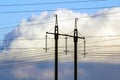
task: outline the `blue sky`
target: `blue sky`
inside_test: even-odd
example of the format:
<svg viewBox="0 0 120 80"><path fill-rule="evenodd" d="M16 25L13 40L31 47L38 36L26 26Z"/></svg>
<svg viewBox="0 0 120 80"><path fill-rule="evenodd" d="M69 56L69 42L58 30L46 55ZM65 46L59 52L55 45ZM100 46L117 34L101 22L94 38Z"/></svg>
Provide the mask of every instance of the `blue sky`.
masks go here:
<svg viewBox="0 0 120 80"><path fill-rule="evenodd" d="M32 10L55 10L59 8L65 8L69 9L74 8L81 8L85 7L83 8L90 7L97 7L112 6L119 6L120 1L118 0L108 0L104 1L90 2L84 2L72 4L59 4L55 5L57 4L49 5L51 4L47 5L43 5L29 6L8 6L10 7L6 6L0 6L0 12L9 11L17 11ZM30 12L28 13L21 13L5 14L0 14L0 28L11 27L16 27L16 25L20 23L21 19L28 19L31 15L36 14L34 15L38 15L41 13L39 12ZM29 3L27 4L32 3L42 3L57 2L61 2L63 1L64 3L64 0L53 0L55 1L45 0L23 0L25 1L17 0L1 0L0 3L0 5L15 4L25 4ZM6 33L7 33L12 30L11 29L11 28L3 30L0 30L1 33L0 36L2 40ZM96 10L80 10L76 12L87 13L96 13L94 12L98 11L98 9ZM71 0L65 0L66 1L73 1ZM87 0L83 0L81 1L85 1ZM89 0L87 1L91 1L93 0Z"/></svg>
<svg viewBox="0 0 120 80"><path fill-rule="evenodd" d="M22 50L21 50L17 52L12 52L12 48L17 48L34 47L39 46L37 47L41 47L42 44L42 51L43 49L42 40L41 42L31 41L29 39L36 38L36 35L38 38L41 33L40 32L43 29L44 31L44 28L37 28L29 31L30 30L25 30L25 32L23 28L18 29L18 33L17 30L12 30L22 21L20 20L24 19L28 20L32 15L40 15L41 12L18 13L13 13L7 14L9 13L1 14L1 12L12 11L16 11L43 10L55 10L59 8L71 9L82 8L99 7L103 7L120 6L120 0L107 0L105 1L85 2L78 3L60 4L56 4L29 6L0 6L0 39L3 39L6 36L6 40L7 39L11 38L15 38L15 40L8 41L7 43L3 43L7 48L11 48L11 51L6 50L3 50L7 53L9 53L11 52L11 54L7 54L3 55L3 59L5 55L5 63L9 62L13 63L18 61L14 61L14 57L15 59L18 58L19 60L19 56L22 59L21 57L27 61L28 58L31 57L33 58L29 58L32 60L36 59L36 57L32 57L34 55L38 55L34 53L36 52L31 52L34 54L29 53L29 50L28 52L23 50L23 52L22 54ZM52 73L53 71L53 62L51 61L49 61L49 63L40 62L40 64L29 65L13 67L13 65L7 66L9 68L7 68L0 64L0 80L44 80L48 80L49 76L47 75L48 74L50 69ZM111 63L109 64L98 62L100 63L88 62L83 62L80 64L79 62L78 68L79 68L81 72L77 75L81 75L78 77L82 79L80 80L119 80L120 78L119 73L120 75L120 64ZM99 32L97 27L99 27L102 25L103 25L101 29L100 30L103 34L104 32L104 26L108 25L105 33L109 33L111 31L112 33L111 29L115 29L114 34L115 32L115 30L119 32L119 26L118 26L115 28L114 28L115 23L116 25L120 22L115 22L112 17L108 20L113 20L113 22L114 24L109 24L112 22L108 22L106 21L102 23L98 22L93 22L91 28L88 27L91 26L91 22L89 22L91 19L90 20L88 19L88 24L81 24L84 26L81 30L87 29L86 31L88 34L93 34ZM48 0L21 0L1 0L0 3L0 5L18 4L22 4L41 3L58 2L71 1L73 0L56 0L52 1ZM70 72L73 67L72 62L67 62L63 63L61 62L63 69L64 70L60 69L60 75L62 74L62 77L60 77L60 80L62 80L64 75L64 74L63 73L67 73L69 74L65 74L67 77L65 78L73 78L73 74ZM94 9L96 10L82 10L72 11L75 12L92 14L96 13L99 9ZM104 41L109 39L107 37L106 39L104 38L99 40L99 38L97 39L92 38L91 42L96 41L104 40ZM19 42L19 39L17 43L17 40L19 38L24 38L29 40L25 42L23 41L25 40ZM113 44L110 45L118 45L118 43L119 41L115 42L109 42ZM110 48L106 49L101 49L95 52L104 51L109 49L113 50ZM94 49L94 46L92 49L88 47L92 54L92 50L93 48L93 52L98 49ZM106 19L106 17L104 18L100 17L102 18L99 20ZM116 57L116 54L114 57L119 59L119 56ZM104 46L102 44L98 43L99 47L100 45ZM44 79L39 79L39 75L40 73L40 77ZM12 32L7 35L7 37L6 35L8 32ZM19 53L22 55L15 55ZM14 27L12 28L8 28L6 27ZM64 27L63 27L63 29L68 29ZM22 34L22 36L19 36L19 34ZM23 62L19 63L17 64L19 65ZM45 26L43 23L42 27ZM9 61L7 61L7 56L8 58ZM36 21L38 21L40 20L37 20L35 17ZM1 29L3 28L7 28L7 29ZM0 56L0 61L1 59L1 54ZM111 59L111 55L107 57L110 57ZM11 58L11 62L9 59L9 58ZM94 1L92 0L87 0L90 1ZM68 13L71 13L69 10ZM48 20L46 19L41 19L44 20ZM35 21L31 21L31 23L33 22ZM96 24L98 25L96 28ZM41 30L37 30L37 29L41 29ZM95 45L91 45L89 46L93 46ZM114 50L118 50L120 49L116 49ZM4 67L1 68L1 65L2 66ZM89 32L92 31L91 32L91 33L88 33ZM51 20L51 19L52 18L48 19ZM92 20L94 20L93 17ZM97 18L98 20L100 19L98 18ZM28 32L32 31L31 32L31 33ZM33 35L31 34L32 32L33 34ZM60 45L64 46L61 44L60 44ZM54 47L54 46L55 45L51 46ZM25 51L26 54L24 54ZM42 15L45 16L47 15ZM94 28L96 29L91 29ZM26 56L29 55L31 56ZM4 60L3 63L4 65ZM75 0L77 1L79 0ZM86 0L82 0L84 1ZM13 62L12 60L13 58ZM37 75L37 79L36 77Z"/></svg>
<svg viewBox="0 0 120 80"><path fill-rule="evenodd" d="M113 64L97 63L83 63L85 62L78 64L79 71L80 69L81 73L78 72L78 80L119 80L120 78L119 73L120 75L120 68L119 70L120 65L118 64ZM53 65L55 65L51 62L45 63L40 62L42 63L36 64L34 64L33 67L28 67L30 66L29 64L25 65L20 68L19 66L18 69L18 73L17 71L16 76L19 75L21 76L22 74L26 75L25 74L29 75L29 78L25 77L27 78L17 78L13 76L14 72L16 72L17 67L14 67L11 69L10 65L8 68L1 68L0 71L0 79L4 80L54 80L53 78L49 77L44 77L44 75L48 73L45 71L49 69L52 72L48 74L50 75L48 76L51 76L51 73L55 72L52 70L54 70ZM72 63L67 62L69 63L64 62L66 63L62 63L58 64L62 66L59 67L59 77L60 75L59 79L66 80L73 80L73 66L70 64L74 64ZM68 69L71 72L67 73ZM34 66L35 68L35 69L33 68ZM13 71L11 70L13 69ZM27 72L24 72L25 71ZM40 79L39 78L40 76Z"/></svg>

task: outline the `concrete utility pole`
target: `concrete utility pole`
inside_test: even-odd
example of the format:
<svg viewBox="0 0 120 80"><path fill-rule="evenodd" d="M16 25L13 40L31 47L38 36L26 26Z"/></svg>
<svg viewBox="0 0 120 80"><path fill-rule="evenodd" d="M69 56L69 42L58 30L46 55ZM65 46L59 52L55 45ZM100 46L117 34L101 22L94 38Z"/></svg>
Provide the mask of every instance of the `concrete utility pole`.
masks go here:
<svg viewBox="0 0 120 80"><path fill-rule="evenodd" d="M55 80L58 80L58 37L59 39L58 33L59 35L58 26L57 15L55 15L56 19L55 28L54 34L55 44Z"/></svg>
<svg viewBox="0 0 120 80"><path fill-rule="evenodd" d="M77 48L78 36L77 24L77 20L79 19L75 18L75 23L74 36L74 80L77 80Z"/></svg>
<svg viewBox="0 0 120 80"><path fill-rule="evenodd" d="M58 80L58 39L59 39L59 34L60 36L66 36L65 40L66 39L66 53L67 53L67 35L68 37L72 37L74 39L74 80L77 80L77 42L78 42L78 37L79 39L85 39L85 37L80 37L78 36L78 30L77 30L77 21L79 19L75 18L75 28L74 28L74 35L69 35L69 34L61 34L59 33L59 29L58 29L58 20L57 20L57 15L54 16L56 17L55 30L54 30L54 33L46 32L47 34L53 34L54 35L54 39L55 39L55 80ZM85 44L84 44L84 48L85 48ZM84 52L85 52L85 49ZM86 43L84 42L84 43Z"/></svg>

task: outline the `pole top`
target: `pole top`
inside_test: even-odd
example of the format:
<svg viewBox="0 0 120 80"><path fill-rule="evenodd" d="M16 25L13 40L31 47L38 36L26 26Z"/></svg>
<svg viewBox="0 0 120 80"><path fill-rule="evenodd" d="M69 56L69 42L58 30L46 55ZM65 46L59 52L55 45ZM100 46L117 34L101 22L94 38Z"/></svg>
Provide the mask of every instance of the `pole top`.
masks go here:
<svg viewBox="0 0 120 80"><path fill-rule="evenodd" d="M75 18L75 29L77 29L77 24L78 18Z"/></svg>
<svg viewBox="0 0 120 80"><path fill-rule="evenodd" d="M54 14L55 20L55 26L58 26L58 23L57 14Z"/></svg>

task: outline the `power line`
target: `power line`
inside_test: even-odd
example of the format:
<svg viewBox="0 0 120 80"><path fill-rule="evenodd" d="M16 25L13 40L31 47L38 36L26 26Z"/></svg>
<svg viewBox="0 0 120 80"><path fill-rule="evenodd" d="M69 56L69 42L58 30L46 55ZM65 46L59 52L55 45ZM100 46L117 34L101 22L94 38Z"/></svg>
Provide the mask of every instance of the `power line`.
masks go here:
<svg viewBox="0 0 120 80"><path fill-rule="evenodd" d="M0 5L0 7L4 7L17 6L30 6L43 5L47 5L60 4L68 4L73 3L71 4L75 3L88 2L94 2L103 1L107 1L105 0L86 0L80 1L82 0L78 1L68 1L58 2L54 2L40 3L32 3L18 4L8 4Z"/></svg>
<svg viewBox="0 0 120 80"><path fill-rule="evenodd" d="M108 47L120 47L120 45L105 45L101 46L97 45L92 45L94 46L86 46L89 47L105 47L103 48ZM84 46L80 46L78 47L82 47Z"/></svg>
<svg viewBox="0 0 120 80"><path fill-rule="evenodd" d="M29 10L17 11L4 11L0 12L0 14L5 14L18 13L23 13L36 12L40 12L49 11L47 12L56 11L54 10L50 9L52 10L49 9L47 10ZM120 6L107 6L105 7L94 7L82 8L78 8L68 9L71 10L75 11L82 10L88 10L101 9L107 8L120 7Z"/></svg>
<svg viewBox="0 0 120 80"><path fill-rule="evenodd" d="M22 57L24 57L20 59L28 58L23 56L29 56L29 57L33 56L31 57L35 56L40 56L38 57L43 56L41 57L48 55L46 56L50 55L54 55L51 53L55 53L53 52L45 53L40 50L38 51L33 50L29 50L25 51L20 51L14 52L2 53L0 56L0 58L7 58L8 59L15 56L17 58ZM60 50L58 54L60 55L64 55L62 54L61 54ZM21 55L16 55L19 53L21 53ZM8 55L8 53L9 53L9 54ZM44 54L43 55L43 53L44 53ZM36 55L36 54L37 54L38 55Z"/></svg>
<svg viewBox="0 0 120 80"><path fill-rule="evenodd" d="M44 55L43 54L34 53L38 55L34 55L34 54L26 54L26 55L24 54L24 55L19 55L19 56L17 55L17 56L15 56L17 58L18 57L18 58L22 56L27 56L23 58L20 58L20 62L22 60L22 61L25 61L25 60L30 60L30 59L33 59L34 60L34 57L36 58L36 57L40 57L41 55L42 59L39 60L42 60L47 55L47 58L49 56L50 59L50 55L53 56L53 54L44 54ZM89 53L88 56L93 56L94 55L94 56L110 56L113 55L114 58L116 55L120 55L120 53L114 53L114 54L111 53L109 50L110 53L107 52L107 53L106 52L98 52L96 53L95 51L94 53ZM8 61L10 57L10 59L12 58L10 56L12 56L12 55L9 55L8 57L4 57L3 55L1 58L3 58L4 57L4 58L7 58ZM61 55L62 56L63 54L61 54L59 53L59 55ZM72 55L72 54L69 54L69 55ZM15 55L15 54L14 54ZM27 57L28 56L28 57ZM19 61L19 60L18 61Z"/></svg>
<svg viewBox="0 0 120 80"><path fill-rule="evenodd" d="M95 41L87 42L87 44L93 44L102 42L102 43L111 41L120 40L120 38L115 38L116 37L120 37L120 35L114 35L111 37L115 37L111 39L102 40L98 41ZM104 37L103 35L103 38L107 37L111 38L110 37L105 35ZM93 37L91 37L90 35L91 38L95 38ZM96 37L97 37L97 36L96 35ZM98 35L98 37L99 37L99 36ZM102 36L101 37L102 39ZM89 36L88 36L88 37L89 37Z"/></svg>
<svg viewBox="0 0 120 80"><path fill-rule="evenodd" d="M35 25L46 24L44 23L48 24L46 23L51 23L55 21L51 21L52 22L39 23L34 24L22 25L22 27L8 27L0 28L0 30L6 30L12 28L28 28L28 27L23 27L26 26L30 26ZM111 37L108 35L109 36L105 35L107 36L86 36L86 38L97 37ZM63 20L59 20L61 21L65 21L72 20L74 19L67 19ZM81 18L88 18L86 17L78 17ZM28 29L32 28L34 27L29 27L30 28ZM39 27L35 27L33 28L37 28ZM90 17L92 17L91 15ZM101 19L100 21L102 21ZM118 12L117 11L117 13L118 13ZM119 11L119 13L120 13L120 12ZM113 14L114 14L114 13L113 12ZM100 15L99 14L99 16L100 16ZM109 21L109 20L108 19L108 21ZM119 19L119 21L120 21L120 20ZM2 26L2 25L1 24L1 26ZM111 36L112 38L112 35Z"/></svg>
<svg viewBox="0 0 120 80"><path fill-rule="evenodd" d="M4 65L1 65L0 68L5 68L5 66L9 68L12 66L13 67L18 67L16 66L20 65L18 66L23 65L34 63L45 61L49 62L47 61L49 61L49 59L47 60L36 61L32 61L28 62L30 61L26 62L25 61L17 63L12 63ZM105 58L107 57L103 57L97 56L99 57L91 57L93 56L89 57L86 59L93 58L91 59L99 58L102 59L100 58ZM120 59L119 57L113 57L110 59L115 59L116 60ZM67 60L66 59L65 56L63 59ZM81 56L81 58L82 58L82 57ZM68 57L68 59L69 59L69 58ZM50 58L50 60L51 60L51 59Z"/></svg>
<svg viewBox="0 0 120 80"><path fill-rule="evenodd" d="M115 37L120 37L120 35L109 35L107 36L107 35L104 36L104 35L103 36L92 36L92 37L91 36L87 36L87 38L102 37L104 38L104 37L112 37L112 39L107 39L107 40L93 41L93 42L89 42L87 44L89 44L89 43L96 43L96 42L98 43L98 42L106 42L107 41L119 40L120 38L115 38ZM45 38L31 38L31 39L15 39L19 41L20 40L20 41L24 41L24 40L31 40L32 41L32 40L45 40ZM2 40L1 38L0 41L11 41L12 40L15 40L11 38L6 40ZM58 39L65 39L62 37ZM48 38L48 39L53 39L53 38ZM78 44L78 45L81 45L81 44ZM34 47L34 48L37 48L37 47ZM9 49L8 47L7 49ZM70 45L67 45L70 46ZM114 38L113 38L114 37ZM69 38L68 38L69 39ZM72 45L71 45L72 46ZM33 48L33 47L32 47ZM38 47L39 48L39 47ZM19 48L18 48L19 49ZM22 48L21 48L22 49ZM23 49L24 49L24 48Z"/></svg>
<svg viewBox="0 0 120 80"><path fill-rule="evenodd" d="M20 62L22 60L22 61L29 60L33 59L34 60L35 58L34 57L39 57L40 58L40 56L41 56L42 58L46 58L44 56L46 56L46 55L49 56L50 59L50 55L53 55L53 54L45 54L45 55L41 55L37 53L37 55L34 55L33 54L31 55L30 53L29 55L27 54L26 55L22 55L22 56L27 56L28 55L28 57L20 58ZM90 52L88 56L96 55L95 56L111 56L112 55L112 53L104 53L104 52L98 54L98 53L96 53L94 52L94 54L91 54ZM119 54L119 53L115 53L113 54L113 57L116 57L114 55ZM11 60L11 57L10 56L12 55L9 55L9 57L7 57L7 60L9 60L9 57L10 57ZM17 57L21 57L21 56L16 56L16 59L17 59ZM62 56L63 54L60 54ZM3 58L2 56L1 58ZM42 60L41 58L40 60ZM72 55L72 54L69 54ZM35 53L36 54L36 53ZM4 57L5 58L5 57ZM4 59L5 60L5 59ZM18 62L19 62L19 61Z"/></svg>
<svg viewBox="0 0 120 80"><path fill-rule="evenodd" d="M97 55L96 53L96 56L107 56L105 54L103 55L104 52L102 52L102 55ZM36 56L38 57L38 55L31 56L33 55L29 56L35 58L33 57ZM44 56L46 55L39 55L43 57ZM25 60L28 58L29 59L28 57L25 57ZM109 54L111 53L107 53ZM50 55L52 55L51 53ZM24 59L23 57L22 60L23 59ZM25 56L25 55L24 54L24 56ZM108 56L109 56L110 55L108 55ZM17 57L17 56L16 55L16 57ZM24 60L23 60L23 61L24 61Z"/></svg>
<svg viewBox="0 0 120 80"><path fill-rule="evenodd" d="M105 15L114 14L120 13L120 12L111 12L109 13L101 14L88 16L80 17L79 18L79 19L84 18L92 17L96 17ZM18 28L26 28L28 27L23 27L24 26L28 26L37 25L48 23L53 23L55 21L49 21L51 22L38 23L33 24L21 25L23 26L22 27L15 27ZM67 21L75 19L73 18L69 19L59 20L60 22L63 21ZM15 28L13 27L3 27L5 28L0 28L0 30L12 28ZM88 38L90 37L85 36ZM90 36L93 37L95 36ZM100 21L102 21L101 19ZM7 23L7 25L8 25L8 24ZM30 28L30 27L29 26L29 28ZM34 26L34 28L35 28L35 27Z"/></svg>
<svg viewBox="0 0 120 80"><path fill-rule="evenodd" d="M90 38L101 37L120 37L120 35L106 35L98 36L100 35L96 36L86 36L86 38Z"/></svg>
<svg viewBox="0 0 120 80"><path fill-rule="evenodd" d="M37 38L25 39L19 39L10 38L3 40L4 39L0 39L0 41L7 41L5 42L14 40L19 41L28 41L26 40L33 41L38 41L45 40L45 38ZM51 38L49 37L49 38L46 39L53 40L53 38ZM64 39L62 36L60 39Z"/></svg>
<svg viewBox="0 0 120 80"><path fill-rule="evenodd" d="M103 19L105 20L95 20L97 19L89 20L81 20L81 19L78 21L115 21L119 22L120 20L116 19L117 20L110 19L112 20ZM15 23L10 23L0 24L0 26L7 26L19 24L17 23L13 22ZM45 22L33 24L28 24L31 25L37 25L47 23L52 23L52 21L50 22ZM0 28L0 29L13 28L15 27L6 27L4 28ZM111 17L120 17L120 16L108 16ZM70 19L68 20L72 20L74 19ZM23 26L27 26L29 25L25 25ZM90 17L92 17L91 15ZM67 21L66 19L65 21ZM81 18L82 18L82 17L81 16ZM87 18L87 17L86 16L86 18ZM39 17L39 19L40 19L40 18ZM42 18L41 17L41 19L42 19ZM94 37L94 36L93 35L93 37Z"/></svg>
<svg viewBox="0 0 120 80"><path fill-rule="evenodd" d="M8 53L5 54L5 53L3 53L0 55L1 58L3 58L3 57L6 58L7 57L8 58L10 57L10 58L12 57L15 56L15 57L21 57L21 56L31 56L35 54L42 56L49 55L49 54L45 54L43 55L44 52L42 52L41 50L38 51L38 50L17 51L17 52L9 52L9 54ZM91 52L91 51L89 51L89 54L98 54L99 53L99 54L113 54L114 53L114 54L119 54L120 53L120 51L116 51L115 49L114 51L93 51ZM63 52L62 50L59 50L59 54L63 55L61 53L65 53L65 52ZM19 56L19 55L17 55L18 53L23 53ZM50 53L51 56L51 53L55 53L50 51L48 53ZM82 50L78 50L80 53ZM60 51L62 51L62 52L60 52ZM71 52L72 54L73 52ZM29 54L26 54L29 53ZM31 53L34 53L34 54ZM36 52L38 52L36 53ZM9 54L11 54L9 55ZM91 49L92 50L92 49ZM70 52L69 52L70 53ZM6 56L6 57L5 57Z"/></svg>
<svg viewBox="0 0 120 80"><path fill-rule="evenodd" d="M22 63L21 60L17 61L17 64L16 61L11 63L6 63L5 65L1 65L0 68L7 68L5 67L10 68L12 66L13 67L17 67L19 64L19 66L22 65L30 64L33 63L31 64L36 63L44 61L48 61L52 59L48 59L46 60L42 60L38 61L40 60L36 61L24 61L24 59ZM120 57L108 57L102 56L104 57L100 56L90 56L92 57L88 56L87 59L92 58L90 59L101 58L99 59L103 58L107 58L105 59L111 58L112 59L119 60L120 58ZM66 60L66 58L69 59L71 58L69 58L65 57L61 59L65 60L64 59ZM37 59L38 55L36 58L35 56L35 59ZM34 57L32 58L34 59ZM50 58L50 57L49 56L49 58ZM82 57L81 56L81 58L82 58Z"/></svg>
<svg viewBox="0 0 120 80"><path fill-rule="evenodd" d="M3 63L0 67L4 67L7 66L8 68L12 66L16 66L15 67L19 65L19 66L22 65L33 63L45 61L50 61L51 59L52 61L51 56L47 56L47 58L46 56L47 60L43 59L36 61L32 60L34 61L26 61L30 59L19 60L11 62L13 63L9 62L4 64L3 66ZM31 59L39 59L41 57L37 56L35 56ZM64 59L66 60L67 57L65 57L61 60L65 60ZM42 57L43 57L43 56L42 55ZM52 57L53 57L53 56L52 55ZM69 57L69 56L68 55L68 57ZM21 63L21 61L22 61L22 62Z"/></svg>
<svg viewBox="0 0 120 80"><path fill-rule="evenodd" d="M15 39L17 40L22 40L20 41L28 40L32 40L30 41L35 40L45 40L45 38L32 38L30 39ZM4 40L0 39L0 41L8 41L15 40L11 38L10 38L6 40ZM50 39L54 39L52 38L47 38ZM62 39L64 38L59 38Z"/></svg>
<svg viewBox="0 0 120 80"><path fill-rule="evenodd" d="M5 48L4 49L8 49L9 50L10 49L24 50L25 49L25 50L28 50L29 49L30 50L30 49L43 49L43 47ZM87 47L99 47L100 48L101 47L105 48L105 47L120 47L120 45L104 45L104 46L99 46L99 45L91 45L89 46L88 44ZM111 41L111 40L118 40L118 39L105 40L100 42ZM44 38L41 38L41 39L32 39L32 40L44 40ZM22 40L29 40L29 39L17 39L22 41ZM73 45L68 45L68 48L72 47ZM64 46L59 46L59 48L64 48ZM78 44L79 47L83 47L83 46L81 46L81 44ZM6 40L5 41L10 41L14 39ZM49 47L50 49L55 47ZM64 38L61 38L61 39L64 39ZM51 40L52 38L50 38ZM1 50L3 50L2 48ZM31 40L31 39L30 39ZM4 41L4 40L3 40ZM80 46L79 45L80 45Z"/></svg>

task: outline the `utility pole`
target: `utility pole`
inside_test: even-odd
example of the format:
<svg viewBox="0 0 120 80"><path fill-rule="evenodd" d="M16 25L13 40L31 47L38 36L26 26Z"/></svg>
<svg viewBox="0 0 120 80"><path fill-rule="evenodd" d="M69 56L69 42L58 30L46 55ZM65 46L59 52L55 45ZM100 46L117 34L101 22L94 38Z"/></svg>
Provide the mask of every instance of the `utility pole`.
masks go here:
<svg viewBox="0 0 120 80"><path fill-rule="evenodd" d="M78 36L77 24L77 20L79 19L75 18L75 22L74 35L74 80L77 80L77 48Z"/></svg>
<svg viewBox="0 0 120 80"><path fill-rule="evenodd" d="M74 35L62 34L60 34L58 28L58 24L57 15L54 16L56 17L55 28L54 33L48 32L45 33L49 34L53 34L54 35L55 43L55 80L58 80L58 43L59 35L62 36L66 36L66 45L67 43L67 36L70 37L72 37L74 40L74 80L77 80L77 46L78 38L81 39L85 39L85 37L79 37L78 35L77 24L77 20L79 19L75 18L75 22ZM66 46L66 53L67 51L67 44ZM85 44L84 43L84 45L85 45ZM85 47L84 46L84 48L85 48ZM84 51L85 53L85 50Z"/></svg>
<svg viewBox="0 0 120 80"><path fill-rule="evenodd" d="M58 24L57 15L55 15L56 19L55 28L54 33L55 45L55 80L58 80L58 40L59 36L58 35L59 33L58 28Z"/></svg>

